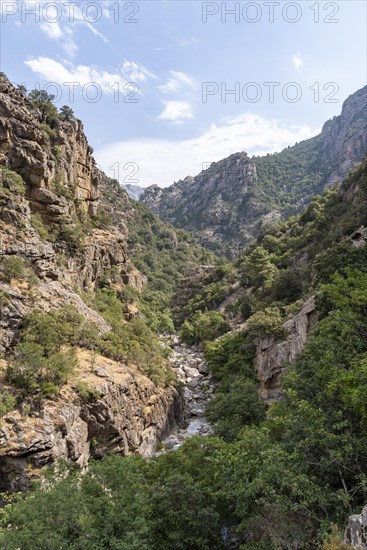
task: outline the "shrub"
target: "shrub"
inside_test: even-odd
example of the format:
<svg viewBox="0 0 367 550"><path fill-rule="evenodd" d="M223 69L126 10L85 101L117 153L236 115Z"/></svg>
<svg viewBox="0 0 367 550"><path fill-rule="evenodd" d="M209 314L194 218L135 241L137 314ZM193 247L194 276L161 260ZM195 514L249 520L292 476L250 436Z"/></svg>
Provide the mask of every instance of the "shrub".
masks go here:
<svg viewBox="0 0 367 550"><path fill-rule="evenodd" d="M266 404L260 400L259 393L258 384L242 375L229 377L226 382L208 403L207 412L207 417L214 427L214 434L228 441L235 439L243 427L249 424L258 424L265 419Z"/></svg>
<svg viewBox="0 0 367 550"><path fill-rule="evenodd" d="M70 254L75 254L83 245L85 237L85 234L80 224L78 222L73 224L63 225L58 235L58 239L65 242L69 249Z"/></svg>
<svg viewBox="0 0 367 550"><path fill-rule="evenodd" d="M265 311L259 311L249 318L247 322L247 327L250 334L257 338L265 337L269 335L273 335L277 337L281 337L284 331L282 326L284 321L279 309L276 307L265 308Z"/></svg>
<svg viewBox="0 0 367 550"><path fill-rule="evenodd" d="M37 231L42 241L50 240L50 236L48 231L43 222L41 215L37 213L31 215L31 224L33 228Z"/></svg>
<svg viewBox="0 0 367 550"><path fill-rule="evenodd" d="M10 394L1 392L0 395L0 418L4 416L15 407L16 401L15 397Z"/></svg>
<svg viewBox="0 0 367 550"><path fill-rule="evenodd" d="M196 340L196 334L194 326L186 320L183 324L181 328L180 334L181 340L185 343L189 345L191 345L195 344Z"/></svg>
<svg viewBox="0 0 367 550"><path fill-rule="evenodd" d="M53 103L55 96L51 94L49 94L44 90L35 89L30 92L28 97L35 107L40 111L43 123L52 126L58 117L58 113L57 109Z"/></svg>
<svg viewBox="0 0 367 550"><path fill-rule="evenodd" d="M79 381L75 384L74 388L76 392L80 398L84 403L88 403L96 401L101 398L101 393L95 388L94 388L87 383L83 381Z"/></svg>
<svg viewBox="0 0 367 550"><path fill-rule="evenodd" d="M21 176L15 172L6 168L2 167L0 169L0 195L9 193L17 195L25 195L25 184Z"/></svg>
<svg viewBox="0 0 367 550"><path fill-rule="evenodd" d="M1 260L0 267L2 270L5 278L9 283L13 279L17 279L21 280L25 278L27 273L27 265L23 259L17 256L7 256Z"/></svg>
<svg viewBox="0 0 367 550"><path fill-rule="evenodd" d="M7 379L16 386L22 389L27 393L37 393L47 396L57 392L59 387L67 382L68 377L74 370L77 364L74 346L80 343L86 328L83 318L71 307L45 313L35 312L26 317L20 333L20 341L15 347L7 371Z"/></svg>

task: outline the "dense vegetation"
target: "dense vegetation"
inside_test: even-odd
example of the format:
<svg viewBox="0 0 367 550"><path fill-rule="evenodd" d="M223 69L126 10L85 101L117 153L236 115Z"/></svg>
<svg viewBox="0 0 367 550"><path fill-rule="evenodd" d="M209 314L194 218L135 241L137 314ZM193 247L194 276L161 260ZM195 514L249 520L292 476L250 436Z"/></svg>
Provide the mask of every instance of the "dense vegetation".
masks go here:
<svg viewBox="0 0 367 550"><path fill-rule="evenodd" d="M218 381L218 389L207 410L214 429L214 436L190 438L179 449L145 461L137 457L107 457L91 464L88 472L83 474L72 466L59 464L29 495L5 496L0 515L0 548L8 550L48 549L95 550L220 550L230 541L243 550L334 550L343 548L335 526L342 530L349 514L359 511L367 501L367 245L356 246L351 236L366 223L367 187L366 164L346 181L339 192L324 191L301 213L264 230L252 247L233 265L211 269L194 284L181 317L173 308L175 320L186 343L202 343L208 367ZM176 286L187 266L207 263L214 258L198 247L188 234L176 231L153 216L141 205L127 202L125 193L112 186L105 207L114 207L117 224L122 210L128 221L131 252L136 266L150 278L141 298L132 289L114 290L112 273L106 274L95 294L83 298L110 323L112 330L101 336L71 308L45 313L35 312L25 319L7 371L8 381L24 392L48 397L57 391L76 367L75 346L91 348L117 360L134 362L158 384L171 383L165 355L154 331L172 327L170 303ZM282 378L284 398L268 407L259 399L253 366L257 338L270 334L282 338L284 320L296 312L310 292L316 295L319 319L301 354ZM305 173L304 157L317 164L316 153L300 143L295 170L300 173L302 194L315 185ZM247 322L244 329L232 331L219 306L233 294L234 298L225 311ZM3 267L6 280L25 276L27 265L9 260ZM138 318L124 323L125 305L138 300L147 321ZM12 394L0 394L0 417L15 404ZM76 389L84 401L98 397L80 384ZM292 163L292 152L282 157L285 164ZM287 185L282 206L289 208Z"/></svg>
<svg viewBox="0 0 367 550"><path fill-rule="evenodd" d="M1 545L5 548L31 548L34 540L43 548L137 548L213 549L222 547L227 537L238 536L244 549L310 549L338 546L334 523L342 527L351 511L360 509L367 500L366 424L367 420L367 265L364 248L343 239L365 222L365 199L367 190L364 167L345 183L341 193L328 192L314 201L303 213L267 231L237 264L243 287L251 289L247 297L250 303L248 330L227 333L217 338L218 314L195 297L189 308L191 322L182 327L193 340L206 340L205 351L208 366L219 382L219 388L208 409L208 415L214 427L214 437L190 439L178 450L145 462L135 458L129 459L109 458L93 466L80 483L77 471L65 477L59 474L33 494L8 505L2 512ZM257 337L270 332L280 335L281 321L288 310L311 290L317 290L319 320L301 355L283 378L284 398L267 409L259 399L253 369L254 345ZM112 295L96 294L95 305L114 327L120 308ZM227 284L233 274L232 269L213 281ZM352 187L359 200L351 201L342 198ZM200 326L205 326L206 336L200 337ZM79 503L69 512L69 501ZM328 546L329 535L334 541Z"/></svg>
<svg viewBox="0 0 367 550"><path fill-rule="evenodd" d="M208 410L219 438L191 439L179 450L146 462L135 459L108 459L92 466L91 472L80 481L76 472L65 478L59 474L50 482L26 498L21 497L2 511L1 548L37 548L62 548L96 548L157 548L208 549L221 548L222 535L229 529L238 531L244 548L275 548L315 549L336 523L342 525L352 509L360 509L367 499L366 471L367 367L367 272L348 269L321 287L319 299L321 319L303 352L284 380L285 398L273 406L266 418L264 407L256 397L251 369L251 343L245 335L224 336L210 346L207 352L209 366L221 381L221 389Z"/></svg>
<svg viewBox="0 0 367 550"><path fill-rule="evenodd" d="M103 188L103 208L113 226L121 224L121 220L127 221L129 254L133 263L141 273L147 277L148 281L138 299L140 309L144 315L150 327L157 332L172 332L174 328L171 308L173 296L179 282L185 272L191 268L196 268L199 264L209 265L220 261L214 255L204 248L186 231L174 229L171 225L154 216L145 205L128 198L126 193L115 180L110 180Z"/></svg>

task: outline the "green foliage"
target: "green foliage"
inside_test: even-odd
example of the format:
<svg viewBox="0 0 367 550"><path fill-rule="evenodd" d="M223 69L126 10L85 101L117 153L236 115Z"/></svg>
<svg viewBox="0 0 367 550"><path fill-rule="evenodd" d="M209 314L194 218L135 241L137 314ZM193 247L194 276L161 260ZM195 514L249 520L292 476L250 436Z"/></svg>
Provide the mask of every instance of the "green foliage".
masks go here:
<svg viewBox="0 0 367 550"><path fill-rule="evenodd" d="M38 486L33 495L24 498L20 496L16 502L4 508L0 517L0 546L9 550L24 548L31 550L39 548L43 550L92 548L96 550L159 550L176 548L180 550L217 550L221 548L219 515L212 503L206 501L206 496L188 475L180 475L172 472L166 480L159 476L147 476L147 470L152 469L149 464L135 457L123 458L114 456L91 464L89 471L83 477L75 470L65 468L57 475L48 476L48 481L43 488Z"/></svg>
<svg viewBox="0 0 367 550"><path fill-rule="evenodd" d="M74 200L75 194L76 184L68 185L63 182L61 178L61 174L59 173L58 173L53 183L53 189L56 194L61 196L70 201Z"/></svg>
<svg viewBox="0 0 367 550"><path fill-rule="evenodd" d="M52 127L58 117L58 113L57 109L53 103L55 96L51 94L49 94L44 90L33 89L28 95L29 99L36 108L40 111L42 118L42 122Z"/></svg>
<svg viewBox="0 0 367 550"><path fill-rule="evenodd" d="M277 272L276 266L272 262L271 256L263 247L256 247L245 259L241 267L243 272L242 279L243 283L250 286L269 288L272 284Z"/></svg>
<svg viewBox="0 0 367 550"><path fill-rule="evenodd" d="M87 323L72 307L65 307L64 309L51 311L47 313L34 312L25 318L20 334L19 341L14 348L11 360L7 370L7 379L17 387L21 389L26 393L36 393L47 396L57 393L59 387L67 382L68 377L74 370L77 364L74 347L85 342L85 331Z"/></svg>
<svg viewBox="0 0 367 550"><path fill-rule="evenodd" d="M283 324L284 320L280 311L277 307L270 307L272 308L267 308L263 311L259 311L249 318L247 322L247 328L250 334L257 338L265 337L271 335L278 337L283 336Z"/></svg>
<svg viewBox="0 0 367 550"><path fill-rule="evenodd" d="M272 297L275 301L290 304L298 300L302 296L303 288L301 273L296 270L280 270L278 273L272 286L271 293Z"/></svg>
<svg viewBox="0 0 367 550"><path fill-rule="evenodd" d="M37 231L42 241L50 240L50 235L46 227L43 223L42 216L41 218L40 214L36 213L31 215L31 224L33 228Z"/></svg>
<svg viewBox="0 0 367 550"><path fill-rule="evenodd" d="M67 105L65 105L60 108L60 118L65 121L70 121L73 117L74 119L74 111Z"/></svg>
<svg viewBox="0 0 367 550"><path fill-rule="evenodd" d="M101 398L101 395L96 388L92 387L87 383L83 381L78 381L75 385L74 389L84 403L88 403L96 401Z"/></svg>
<svg viewBox="0 0 367 550"><path fill-rule="evenodd" d="M65 242L71 255L75 255L79 249L83 246L86 235L81 224L75 220L73 224L63 224L58 234L58 240Z"/></svg>
<svg viewBox="0 0 367 550"><path fill-rule="evenodd" d="M25 261L21 258L17 256L7 256L2 259L0 263L0 267L4 277L9 283L13 279L17 279L21 280L25 279L27 272L27 265Z"/></svg>
<svg viewBox="0 0 367 550"><path fill-rule="evenodd" d="M202 492L193 484L191 480L181 475L175 475L162 483L153 485L152 490L152 538L154 542L154 547L163 550L188 550L194 548L198 550L212 550L221 548L220 531L220 521L219 516L213 506L208 505Z"/></svg>
<svg viewBox="0 0 367 550"><path fill-rule="evenodd" d="M222 336L206 346L205 351L205 358L210 371L214 375L217 380L231 378L233 374L241 374L250 379L254 377L253 365L253 361L255 354L255 347L251 339L247 333L243 332L231 332Z"/></svg>
<svg viewBox="0 0 367 550"><path fill-rule="evenodd" d="M9 393L1 392L0 395L0 419L4 416L15 407L16 401L15 397Z"/></svg>
<svg viewBox="0 0 367 550"><path fill-rule="evenodd" d="M97 347L105 355L115 360L135 363L143 373L147 375L153 382L159 385L171 384L174 380L174 374L167 364L167 352L161 345L157 336L141 318L135 318L128 323L124 322L124 305L117 297L116 292L106 288L97 291L92 305L106 320L111 325L113 330L105 334L97 340Z"/></svg>
<svg viewBox="0 0 367 550"><path fill-rule="evenodd" d="M20 175L15 172L4 167L0 167L0 199L3 197L13 198L14 196L19 195L24 196L25 192L25 184L23 180Z"/></svg>
<svg viewBox="0 0 367 550"><path fill-rule="evenodd" d="M214 433L218 436L230 441L236 438L240 432L246 425L257 424L264 420L266 407L263 401L260 400L258 384L245 376L241 375L227 378L208 405L207 412L207 417L214 427Z"/></svg>
<svg viewBox="0 0 367 550"><path fill-rule="evenodd" d="M182 341L189 344L211 341L222 335L230 330L230 327L222 315L215 311L210 311L203 313L199 311L194 314L192 325L187 321L184 322L180 333Z"/></svg>

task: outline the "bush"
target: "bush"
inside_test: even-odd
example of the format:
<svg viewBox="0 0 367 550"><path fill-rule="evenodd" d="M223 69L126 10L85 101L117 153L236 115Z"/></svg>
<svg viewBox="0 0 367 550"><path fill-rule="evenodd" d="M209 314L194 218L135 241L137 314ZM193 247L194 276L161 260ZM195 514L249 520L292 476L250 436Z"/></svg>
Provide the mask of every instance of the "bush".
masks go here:
<svg viewBox="0 0 367 550"><path fill-rule="evenodd" d="M230 326L229 325L222 315L215 311L211 311L203 313L199 311L194 315L192 324L185 320L181 330L181 338L185 343L190 344L211 341L222 335L230 330Z"/></svg>
<svg viewBox="0 0 367 550"><path fill-rule="evenodd" d="M17 256L7 256L1 260L0 265L1 270L3 271L3 275L9 283L12 279L17 279L22 280L26 278L27 272L27 265L25 261L21 258Z"/></svg>
<svg viewBox="0 0 367 550"><path fill-rule="evenodd" d="M37 231L42 241L50 240L50 236L48 231L43 222L41 215L37 213L31 215L31 219L30 219L32 227Z"/></svg>
<svg viewBox="0 0 367 550"><path fill-rule="evenodd" d="M250 334L256 338L260 338L272 335L280 337L284 334L283 323L284 321L279 309L276 307L270 307L272 308L267 308L263 311L259 311L249 318L247 322L247 327Z"/></svg>
<svg viewBox="0 0 367 550"><path fill-rule="evenodd" d="M0 196L4 194L12 196L15 195L20 195L24 196L25 192L25 184L21 176L15 172L6 168L2 167L0 169Z"/></svg>
<svg viewBox="0 0 367 550"><path fill-rule="evenodd" d="M69 249L70 254L74 255L83 245L85 238L85 234L80 224L78 223L73 223L75 224L63 225L58 235L58 239L65 242Z"/></svg>
<svg viewBox="0 0 367 550"><path fill-rule="evenodd" d="M260 400L258 384L242 375L229 377L226 382L208 403L207 412L207 417L214 427L214 434L228 441L235 439L243 427L250 424L258 424L265 419L266 404Z"/></svg>
<svg viewBox="0 0 367 550"><path fill-rule="evenodd" d="M74 389L80 398L84 403L89 403L94 402L100 399L102 395L96 388L94 388L87 383L83 381L78 381L75 385Z"/></svg>
<svg viewBox="0 0 367 550"><path fill-rule="evenodd" d="M0 395L0 418L4 416L15 407L16 401L15 397L10 394L1 392Z"/></svg>
<svg viewBox="0 0 367 550"><path fill-rule="evenodd" d="M86 324L82 316L78 315L74 308L66 308L45 313L35 312L26 317L20 333L20 341L15 347L7 371L7 379L16 386L23 389L27 393L37 393L47 396L57 392L59 387L67 382L68 377L75 369L77 362L74 348L85 336Z"/></svg>
<svg viewBox="0 0 367 550"><path fill-rule="evenodd" d="M222 336L213 342L209 343L205 349L205 358L210 372L214 375L217 380L225 380L228 378L232 379L234 374L246 375L248 379L255 379L253 364L255 353L255 347L248 334L244 332L231 332Z"/></svg>

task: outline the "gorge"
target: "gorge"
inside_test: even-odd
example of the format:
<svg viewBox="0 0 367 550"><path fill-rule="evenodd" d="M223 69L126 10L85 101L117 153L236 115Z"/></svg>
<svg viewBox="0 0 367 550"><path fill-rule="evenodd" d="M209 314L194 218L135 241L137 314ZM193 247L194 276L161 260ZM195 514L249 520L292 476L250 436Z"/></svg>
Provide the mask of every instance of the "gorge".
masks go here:
<svg viewBox="0 0 367 550"><path fill-rule="evenodd" d="M320 135L273 155L251 158L243 151L209 167L206 171L163 189L149 188L136 201L97 167L80 120L58 111L47 94L27 93L13 86L4 75L0 75L0 485L3 497L0 518L0 549L45 549L204 550L227 548L262 550L364 547L366 490L367 270L366 87L346 99L341 114L326 122Z"/></svg>

